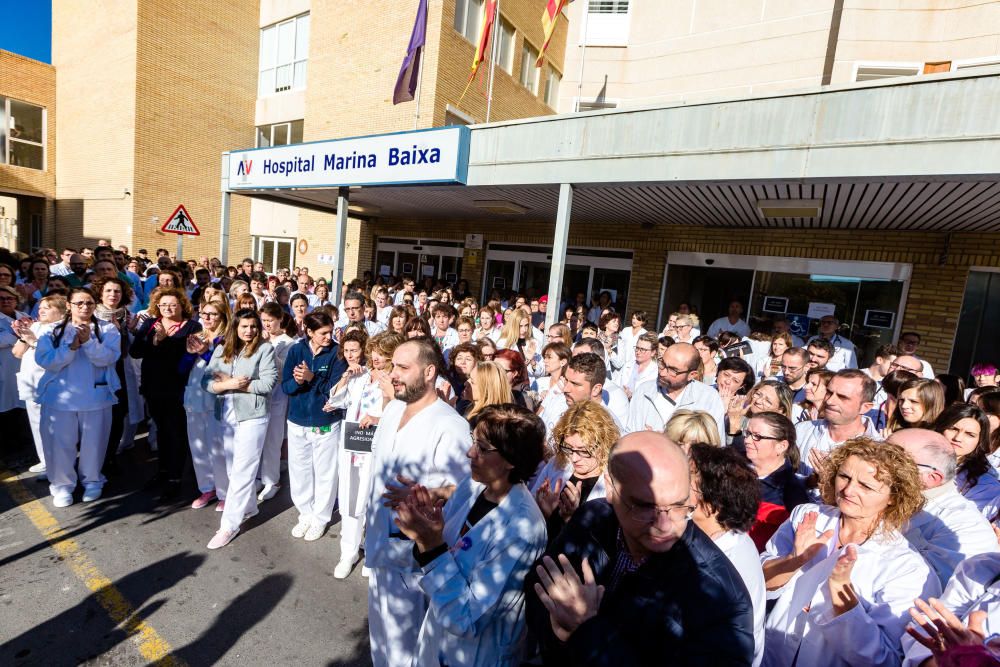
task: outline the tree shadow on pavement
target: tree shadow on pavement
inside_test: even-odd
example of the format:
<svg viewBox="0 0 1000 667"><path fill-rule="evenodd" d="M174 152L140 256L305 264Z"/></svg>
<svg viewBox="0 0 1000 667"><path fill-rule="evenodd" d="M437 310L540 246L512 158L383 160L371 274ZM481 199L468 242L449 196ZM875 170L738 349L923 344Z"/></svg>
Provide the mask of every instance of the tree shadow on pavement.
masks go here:
<svg viewBox="0 0 1000 667"><path fill-rule="evenodd" d="M0 664L21 667L40 665L47 667L59 667L63 665L75 665L100 657L129 638L128 628L134 628L138 622L147 618L164 604L166 600L157 600L147 605L148 601L171 588L186 577L192 576L205 560L205 556L186 552L158 561L129 574L110 585L137 611L122 626L111 617L100 601L108 591L93 592L78 604L0 645Z"/></svg>
<svg viewBox="0 0 1000 667"><path fill-rule="evenodd" d="M241 594L219 613L212 625L203 632L200 637L185 646L172 651L172 655L190 665L210 665L219 663L240 638L265 618L277 607L288 592L294 579L288 572L269 575ZM233 660L232 665L239 661Z"/></svg>

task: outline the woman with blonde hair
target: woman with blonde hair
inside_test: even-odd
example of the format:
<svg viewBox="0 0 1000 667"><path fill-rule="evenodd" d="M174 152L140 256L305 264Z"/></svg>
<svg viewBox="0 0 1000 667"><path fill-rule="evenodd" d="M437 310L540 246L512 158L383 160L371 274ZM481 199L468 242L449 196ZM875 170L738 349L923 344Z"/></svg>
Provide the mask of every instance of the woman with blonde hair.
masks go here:
<svg viewBox="0 0 1000 667"><path fill-rule="evenodd" d="M620 437L620 433L610 413L597 402L586 401L571 404L552 430L552 440L555 444L555 452L535 478L531 490L547 522L550 543L584 502L605 497L604 477L611 448Z"/></svg>
<svg viewBox="0 0 1000 667"><path fill-rule="evenodd" d="M477 364L470 374L468 382L471 391L472 401L468 411L464 416L474 428L477 416L487 405L497 405L513 403L513 397L510 384L507 380L505 371L496 363L484 361Z"/></svg>
<svg viewBox="0 0 1000 667"><path fill-rule="evenodd" d="M687 453L690 446L695 443L704 443L716 446L721 446L718 427L713 417L708 412L685 409L680 409L675 411L665 426L664 432L667 437L678 445Z"/></svg>
<svg viewBox="0 0 1000 667"><path fill-rule="evenodd" d="M821 488L823 504L799 504L769 541L761 558L767 590L776 603L765 623L764 665L819 665L834 666L899 664L902 656L901 638L909 620L908 610L915 599L940 593L939 578L901 533L907 523L925 504L918 467L901 446L864 437L852 439L832 450L823 467Z"/></svg>

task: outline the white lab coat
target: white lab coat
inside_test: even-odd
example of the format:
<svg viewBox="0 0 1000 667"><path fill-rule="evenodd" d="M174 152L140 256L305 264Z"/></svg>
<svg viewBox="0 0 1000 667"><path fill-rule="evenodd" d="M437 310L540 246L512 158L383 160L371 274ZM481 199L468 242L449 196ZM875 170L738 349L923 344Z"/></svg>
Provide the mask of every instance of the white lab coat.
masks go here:
<svg viewBox="0 0 1000 667"><path fill-rule="evenodd" d="M617 349L617 356L622 362L621 368L614 374L613 378L616 383L620 384L624 384L631 375L632 368L635 366L635 355L634 350L637 339L648 332L645 328L640 328L638 332L634 334L631 326L626 326L620 331Z"/></svg>
<svg viewBox="0 0 1000 667"><path fill-rule="evenodd" d="M847 368L857 368L858 365L855 347L852 341L837 334L836 334L828 340L834 347L834 353L829 360L826 367L828 371L835 372ZM821 336L813 336L807 343L817 339Z"/></svg>
<svg viewBox="0 0 1000 667"><path fill-rule="evenodd" d="M658 378L658 366L655 359L647 364L646 368L640 371L638 365L633 364L628 374L623 376L624 381L622 386L628 388L628 390L634 394L637 387L642 384L649 382L656 382Z"/></svg>
<svg viewBox="0 0 1000 667"><path fill-rule="evenodd" d="M996 633L1000 633L1000 553L989 553L972 557L960 563L939 600L967 625L969 615L974 611L984 611L987 615L984 625L985 636L989 637ZM903 667L918 667L931 655L931 651L904 633L902 640L905 656Z"/></svg>
<svg viewBox="0 0 1000 667"><path fill-rule="evenodd" d="M814 448L827 453L844 442L835 442L829 435L829 426L825 418L811 421L801 421L795 424L797 445L800 451L800 473L807 476L814 471L808 462L809 452ZM876 429L873 422L866 416L862 416L861 418L865 429L864 433L858 435L881 441L882 437Z"/></svg>
<svg viewBox="0 0 1000 667"><path fill-rule="evenodd" d="M752 667L758 667L763 659L764 641L764 625L766 613L766 586L756 546L750 537L745 532L726 531L713 541L733 564L747 588L753 608L753 634L755 646Z"/></svg>
<svg viewBox="0 0 1000 667"><path fill-rule="evenodd" d="M415 667L437 667L443 664L467 667L514 667L519 666L525 631L524 608L524 580L534 562L541 556L547 544L544 518L524 484L515 484L506 497L463 536L459 534L469 513L485 486L465 477L444 507L444 538L450 549L425 567L420 586L429 598L428 610L420 630Z"/></svg>
<svg viewBox="0 0 1000 667"><path fill-rule="evenodd" d="M395 512L382 505L381 496L388 482L396 483L396 474L402 474L427 487L438 487L456 483L468 473L466 453L471 446L471 433L468 423L444 401L439 399L410 419L402 429L398 428L407 404L395 399L385 407L373 439L373 478L366 517L365 554L366 565L372 570L369 580L369 631L373 665L377 666L410 667L414 658L420 622L426 610L427 600L419 585L419 572L412 555L412 541L403 538L394 521Z"/></svg>
<svg viewBox="0 0 1000 667"><path fill-rule="evenodd" d="M616 424L623 435L628 432L625 427L628 421L629 405L629 399L620 385L610 380L605 380L602 391L601 402L615 420Z"/></svg>
<svg viewBox="0 0 1000 667"><path fill-rule="evenodd" d="M543 466L533 479L530 490L533 497L545 481L550 479L550 490L557 479L564 483L572 477L573 471L573 465L568 463L564 466L559 466L554 455ZM588 496L580 501L580 505L588 501L606 498L605 476L601 473Z"/></svg>
<svg viewBox="0 0 1000 667"><path fill-rule="evenodd" d="M628 432L643 431L649 429L662 433L666 424L675 411L680 409L697 410L708 412L716 422L721 442L725 442L724 418L725 410L717 391L701 382L692 380L687 384L676 402L671 402L660 394L656 381L642 384L637 387L630 404L628 421L626 425Z"/></svg>
<svg viewBox="0 0 1000 667"><path fill-rule="evenodd" d="M15 311L15 315L10 317L0 313L0 413L24 406L23 402L19 397L17 374L22 362L13 356L12 349L18 341L12 327L15 320L27 317L25 313Z"/></svg>
<svg viewBox="0 0 1000 667"><path fill-rule="evenodd" d="M708 328L707 335L714 338L718 338L719 334L724 331L729 331L734 333L743 338L748 336L751 332L747 323L742 319L738 319L735 324L730 322L727 315L713 321Z"/></svg>
<svg viewBox="0 0 1000 667"><path fill-rule="evenodd" d="M925 501L924 508L912 517L904 533L911 546L920 553L936 572L943 588L947 583L958 564L970 556L998 551L997 538L989 522L979 511L973 502L965 498L957 491L953 480L944 485L924 491Z"/></svg>
<svg viewBox="0 0 1000 667"><path fill-rule="evenodd" d="M941 588L936 576L924 560L900 534L877 535L857 547L858 558L851 573L851 581L860 602L852 610L834 617L827 581L836 561L846 548L837 549L840 512L835 507L804 504L797 507L772 537L761 556L761 563L791 554L794 548L795 530L807 512L818 512L816 535L831 529L835 533L825 547L781 588L768 592L768 599L778 599L765 624L765 649L763 665L777 667L795 664L805 666L840 666L844 667L898 665L902 658L901 638L909 618L908 610L914 598L937 595Z"/></svg>

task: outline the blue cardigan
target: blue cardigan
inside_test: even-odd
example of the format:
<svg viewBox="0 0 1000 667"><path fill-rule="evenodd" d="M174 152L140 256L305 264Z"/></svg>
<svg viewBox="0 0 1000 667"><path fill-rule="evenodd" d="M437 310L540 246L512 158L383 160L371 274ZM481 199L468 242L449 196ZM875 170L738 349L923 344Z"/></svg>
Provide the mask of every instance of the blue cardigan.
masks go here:
<svg viewBox="0 0 1000 667"><path fill-rule="evenodd" d="M329 397L330 391L339 381L348 366L345 360L337 357L338 346L334 343L323 349L314 357L311 350L308 339L302 339L288 350L281 377L281 388L289 397L287 419L295 425L307 427L318 427L327 426L343 419L344 409L326 413L322 409ZM311 381L300 385L294 380L293 371L304 360L315 376Z"/></svg>

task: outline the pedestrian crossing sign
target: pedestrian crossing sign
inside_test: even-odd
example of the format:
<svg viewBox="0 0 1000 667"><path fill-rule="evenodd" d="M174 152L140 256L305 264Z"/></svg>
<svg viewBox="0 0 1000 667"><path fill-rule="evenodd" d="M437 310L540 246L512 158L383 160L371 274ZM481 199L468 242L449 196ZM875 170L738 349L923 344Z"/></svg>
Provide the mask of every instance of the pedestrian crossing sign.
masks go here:
<svg viewBox="0 0 1000 667"><path fill-rule="evenodd" d="M200 235L200 232L182 204L181 203L160 230L166 232L185 235Z"/></svg>

